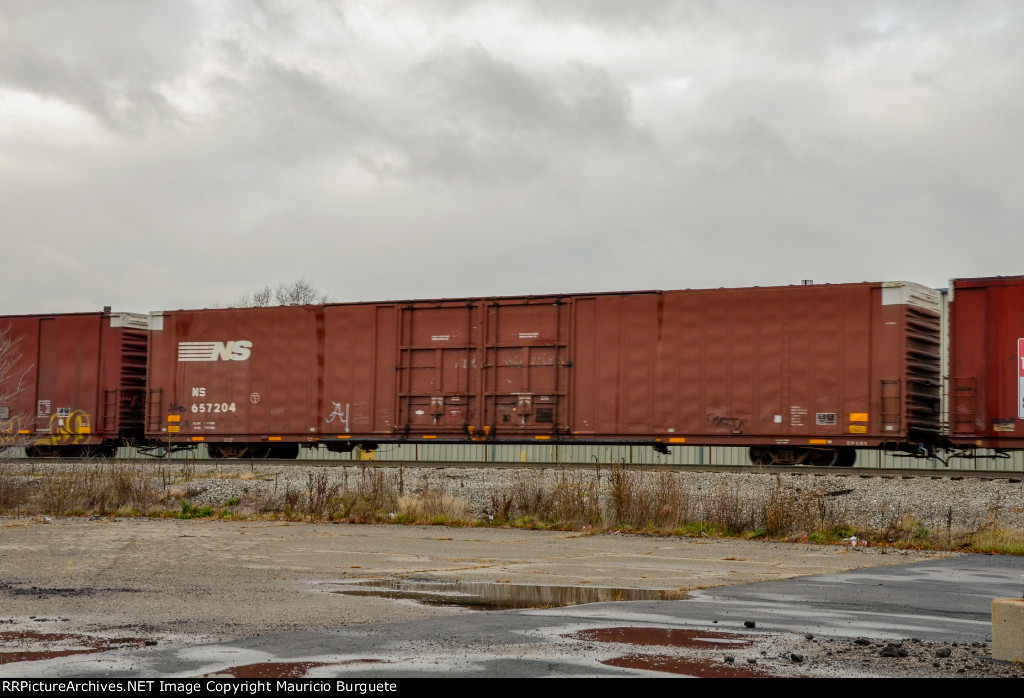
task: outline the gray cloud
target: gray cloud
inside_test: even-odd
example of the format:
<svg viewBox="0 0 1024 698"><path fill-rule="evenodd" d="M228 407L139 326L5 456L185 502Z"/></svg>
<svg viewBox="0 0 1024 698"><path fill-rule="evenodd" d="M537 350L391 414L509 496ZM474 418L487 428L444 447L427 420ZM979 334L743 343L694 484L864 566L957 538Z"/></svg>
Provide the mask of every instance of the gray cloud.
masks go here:
<svg viewBox="0 0 1024 698"><path fill-rule="evenodd" d="M247 289L303 277L343 300L786 283L903 278L941 286L949 276L1023 273L1020 245L1024 94L1024 13L1012 2L847 3L843 2L604 2L466 3L434 0L420 4L326 3L296 7L283 3L47 5L8 1L0 14L0 242L20 258L0 279L0 313L78 310L108 305L143 310L228 302Z"/></svg>
<svg viewBox="0 0 1024 698"><path fill-rule="evenodd" d="M550 170L554 161L582 148L614 149L626 142L643 140L643 131L633 122L628 91L613 82L605 70L578 64L559 66L555 75L525 70L497 58L478 46L430 57L413 70L416 108L401 119L395 146L403 150L408 164L399 171L402 176L504 183L533 180Z"/></svg>
<svg viewBox="0 0 1024 698"><path fill-rule="evenodd" d="M166 126L175 119L176 113L162 93L162 88L187 69L197 27L197 18L189 5L146 5L124 0L100 3L41 4L29 1L8 0L4 5L0 29L0 41L5 47L0 54L0 84L66 102L84 109L113 130L136 131L151 127Z"/></svg>

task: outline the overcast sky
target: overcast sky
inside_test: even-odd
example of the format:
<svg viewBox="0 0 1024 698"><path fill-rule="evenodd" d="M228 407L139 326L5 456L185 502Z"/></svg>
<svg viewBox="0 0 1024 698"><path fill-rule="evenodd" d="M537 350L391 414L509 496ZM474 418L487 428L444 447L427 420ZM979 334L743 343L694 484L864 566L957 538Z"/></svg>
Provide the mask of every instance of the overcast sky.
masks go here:
<svg viewBox="0 0 1024 698"><path fill-rule="evenodd" d="M950 277L1024 274L1024 3L983 1L566 0L366 2L0 0L0 312L7 314L114 309L141 311L228 304L254 287L305 278L338 301L756 285L902 279L943 287Z"/></svg>

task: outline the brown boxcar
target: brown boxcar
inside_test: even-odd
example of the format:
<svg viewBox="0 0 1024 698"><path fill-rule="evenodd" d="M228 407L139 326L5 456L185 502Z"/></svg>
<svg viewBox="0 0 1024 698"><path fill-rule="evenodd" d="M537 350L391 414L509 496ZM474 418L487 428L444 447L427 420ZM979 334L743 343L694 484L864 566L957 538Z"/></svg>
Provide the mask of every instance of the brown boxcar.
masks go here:
<svg viewBox="0 0 1024 698"><path fill-rule="evenodd" d="M952 444L959 448L1024 449L1024 276L952 280L950 294L949 436Z"/></svg>
<svg viewBox="0 0 1024 698"><path fill-rule="evenodd" d="M5 443L23 446L29 456L54 455L111 455L116 445L142 439L144 407L147 337L145 315L103 312L89 313L0 317L0 435Z"/></svg>
<svg viewBox="0 0 1024 698"><path fill-rule="evenodd" d="M320 410L319 385L322 380L323 308L310 305L253 309L220 309L155 313L151 315L146 432L152 440L172 447L185 443L209 442L211 456L260 456L295 457L300 442L317 442Z"/></svg>
<svg viewBox="0 0 1024 698"><path fill-rule="evenodd" d="M674 444L749 445L754 461L853 464L854 448L883 446L911 451L934 442L939 430L939 294L922 286L901 282L486 298L247 309L221 309L165 312L154 317L150 358L147 434L172 446L206 441L214 455L293 455L300 444L324 444L335 451L390 442L460 441L646 443L662 449Z"/></svg>

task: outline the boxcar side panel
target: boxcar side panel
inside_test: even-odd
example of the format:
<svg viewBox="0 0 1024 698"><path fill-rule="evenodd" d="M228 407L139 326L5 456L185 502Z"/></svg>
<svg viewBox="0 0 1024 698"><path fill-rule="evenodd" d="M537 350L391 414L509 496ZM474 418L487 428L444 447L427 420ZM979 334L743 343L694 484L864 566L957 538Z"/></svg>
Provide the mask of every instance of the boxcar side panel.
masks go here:
<svg viewBox="0 0 1024 698"><path fill-rule="evenodd" d="M573 356L573 432L617 440L643 436L669 443L741 443L775 445L874 445L881 441L906 442L914 425L909 406L914 388L909 381L911 313L906 284L851 284L826 286L702 290L600 295L576 298ZM932 310L916 308L921 313L938 318ZM938 340L937 325L926 330ZM937 426L937 411L928 424Z"/></svg>
<svg viewBox="0 0 1024 698"><path fill-rule="evenodd" d="M304 307L178 311L163 313L162 329L152 331L147 408L147 434L174 442L250 440L271 442L315 440L318 431L317 374L318 363L317 320L315 309Z"/></svg>
<svg viewBox="0 0 1024 698"><path fill-rule="evenodd" d="M396 386L395 378L398 359L396 336L398 309L390 305L324 306L321 337L324 347L319 369L322 373L322 397L318 415L318 429L328 441L342 441L358 435L392 434L395 428Z"/></svg>
<svg viewBox="0 0 1024 698"><path fill-rule="evenodd" d="M977 279L957 279L952 282L949 395L950 435L955 445L991 448L1024 448L1024 277L996 277Z"/></svg>
<svg viewBox="0 0 1024 698"><path fill-rule="evenodd" d="M586 438L598 432L598 383L597 370L599 366L596 333L597 298L591 297L581 297L574 300L574 318L571 350L572 368L570 375L570 392L568 397L570 406L569 426L572 434Z"/></svg>

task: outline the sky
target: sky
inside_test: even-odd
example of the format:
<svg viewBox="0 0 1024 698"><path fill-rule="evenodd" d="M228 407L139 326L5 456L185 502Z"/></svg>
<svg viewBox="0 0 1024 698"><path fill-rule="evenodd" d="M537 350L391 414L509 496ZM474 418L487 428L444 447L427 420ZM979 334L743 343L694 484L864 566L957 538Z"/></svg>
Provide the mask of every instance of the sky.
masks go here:
<svg viewBox="0 0 1024 698"><path fill-rule="evenodd" d="M304 279L337 302L582 292L907 280L942 288L954 277L1024 274L1024 4L1012 1L689 0L343 1L208 0L190 2L0 0L0 314L90 311L105 307L134 312L229 305L254 288Z"/></svg>

